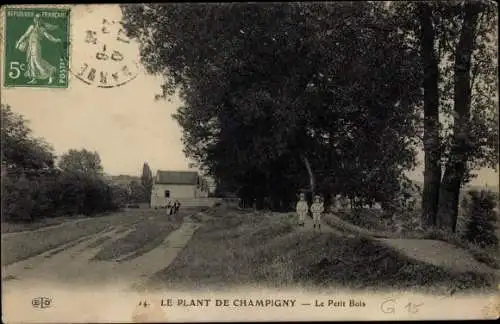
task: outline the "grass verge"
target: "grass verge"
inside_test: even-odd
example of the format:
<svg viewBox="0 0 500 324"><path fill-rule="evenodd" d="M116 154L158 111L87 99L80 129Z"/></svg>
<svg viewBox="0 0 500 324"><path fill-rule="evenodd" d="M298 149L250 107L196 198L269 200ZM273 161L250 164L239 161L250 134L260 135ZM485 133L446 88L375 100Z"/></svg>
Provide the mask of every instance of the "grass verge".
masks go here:
<svg viewBox="0 0 500 324"><path fill-rule="evenodd" d="M109 223L101 219L96 219L92 221L65 224L63 228L56 228L30 232L24 233L20 233L17 235L6 237L2 235L2 256L1 260L2 266L8 265L12 263L21 261L72 242L76 241L92 234L95 234L110 228Z"/></svg>
<svg viewBox="0 0 500 324"><path fill-rule="evenodd" d="M428 291L440 287L444 289L490 289L494 284L494 278L487 275L470 272L466 273L454 273L435 266L409 259L397 252L375 241L361 237L350 238L329 233L317 233L296 230L290 214L246 213L234 209L218 208L213 218L197 231L186 247L169 267L156 274L150 281L152 287L162 283L163 288L202 289L225 289L229 286L263 285L274 288L283 287L309 286L334 288L413 289Z"/></svg>
<svg viewBox="0 0 500 324"><path fill-rule="evenodd" d="M500 256L498 248L493 247L491 248L482 248L472 243L468 242L464 240L458 235L440 230L434 229L425 233L424 238L429 239L440 240L449 243L466 250L473 256L475 260L484 264L494 269L500 269Z"/></svg>
<svg viewBox="0 0 500 324"><path fill-rule="evenodd" d="M7 265L24 260L50 250L58 248L72 242L75 242L87 236L96 234L105 230L118 226L123 225L127 227L139 222L148 217L158 215L158 211L149 210L136 210L124 212L119 212L106 216L87 219L77 222L66 222L62 226L54 228L43 228L36 231L32 231L2 235L1 239L2 243L2 247L1 251L2 255L1 262L2 266Z"/></svg>
<svg viewBox="0 0 500 324"><path fill-rule="evenodd" d="M482 248L464 240L459 235L436 229L428 230L420 230L416 229L417 220L420 216L420 212L416 211L404 216L402 220L403 224L400 232L395 226L394 222L383 218L380 210L360 209L359 210L345 211L336 213L342 220L358 227L355 231L352 231L353 226L347 229L351 232L355 232L364 236L393 238L422 239L427 239L438 240L449 243L466 250L473 256L475 260L484 264L494 269L500 269L500 255L498 249L494 248ZM324 221L333 226L339 225L333 223L332 219L327 216Z"/></svg>
<svg viewBox="0 0 500 324"><path fill-rule="evenodd" d="M1 234L24 232L22 231L31 231L45 228L51 226L59 225L68 222L81 219L88 218L84 216L70 216L72 217L64 216L60 217L48 218L38 220L33 222L21 222L17 223L7 222L1 222Z"/></svg>
<svg viewBox="0 0 500 324"><path fill-rule="evenodd" d="M94 256L93 260L109 260L120 259L123 261L135 258L152 250L163 242L163 241L171 232L180 227L183 217L186 213L181 213L171 216L162 215L150 219L146 219L135 226L133 231L118 240L104 244L100 251Z"/></svg>

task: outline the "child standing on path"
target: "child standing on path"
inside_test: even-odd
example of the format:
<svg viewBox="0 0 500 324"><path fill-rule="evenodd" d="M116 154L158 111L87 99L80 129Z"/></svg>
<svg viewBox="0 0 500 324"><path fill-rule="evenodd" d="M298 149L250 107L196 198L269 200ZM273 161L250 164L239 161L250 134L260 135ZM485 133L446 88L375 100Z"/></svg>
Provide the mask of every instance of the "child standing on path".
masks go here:
<svg viewBox="0 0 500 324"><path fill-rule="evenodd" d="M313 220L314 224L313 227L316 228L316 225L320 230L320 222L321 214L324 210L324 205L319 195L315 195L313 203L311 206L311 211L313 215Z"/></svg>
<svg viewBox="0 0 500 324"><path fill-rule="evenodd" d="M299 196L299 201L297 202L296 209L297 215L298 213L299 223L298 221L299 226L304 226L304 224L305 218L309 208L306 199L305 201L305 197L304 193L301 193Z"/></svg>

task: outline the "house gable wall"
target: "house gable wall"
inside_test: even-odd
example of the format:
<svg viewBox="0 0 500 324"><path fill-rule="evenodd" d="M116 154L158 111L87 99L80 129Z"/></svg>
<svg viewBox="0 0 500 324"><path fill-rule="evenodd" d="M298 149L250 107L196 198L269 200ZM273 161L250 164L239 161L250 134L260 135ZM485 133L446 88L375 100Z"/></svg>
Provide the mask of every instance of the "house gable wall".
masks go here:
<svg viewBox="0 0 500 324"><path fill-rule="evenodd" d="M196 198L196 185L187 185L165 184L154 184L152 189L151 202L151 207L160 206L166 206L169 200L182 199ZM170 191L170 198L165 197L165 193L166 189Z"/></svg>

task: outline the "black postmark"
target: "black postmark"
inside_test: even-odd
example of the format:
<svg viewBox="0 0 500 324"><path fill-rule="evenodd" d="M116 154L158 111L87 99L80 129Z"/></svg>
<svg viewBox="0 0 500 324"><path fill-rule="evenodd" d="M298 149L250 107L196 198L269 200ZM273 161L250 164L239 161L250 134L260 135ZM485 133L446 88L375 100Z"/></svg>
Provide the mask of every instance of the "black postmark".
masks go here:
<svg viewBox="0 0 500 324"><path fill-rule="evenodd" d="M72 52L79 56L77 51L87 54L84 59L73 58L70 69L70 73L79 80L86 84L102 88L112 88L124 85L136 78L138 74L139 65L133 56L129 54L134 51L133 47L134 45L128 37L120 21L103 18L99 26L89 26L89 28L84 30L74 30L71 43L66 45L72 47Z"/></svg>

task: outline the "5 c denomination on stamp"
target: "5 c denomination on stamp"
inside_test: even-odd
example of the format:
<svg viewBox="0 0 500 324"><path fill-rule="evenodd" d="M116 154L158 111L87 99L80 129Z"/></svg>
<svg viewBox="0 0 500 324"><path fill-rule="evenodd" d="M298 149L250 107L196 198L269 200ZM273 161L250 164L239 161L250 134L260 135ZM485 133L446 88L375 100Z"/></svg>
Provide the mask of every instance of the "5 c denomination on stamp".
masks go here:
<svg viewBox="0 0 500 324"><path fill-rule="evenodd" d="M70 31L70 9L42 8L5 8L4 81L4 87L35 87L68 88L68 73L69 51L68 47Z"/></svg>

